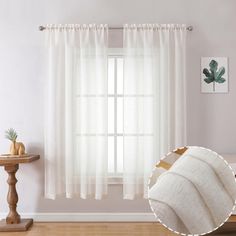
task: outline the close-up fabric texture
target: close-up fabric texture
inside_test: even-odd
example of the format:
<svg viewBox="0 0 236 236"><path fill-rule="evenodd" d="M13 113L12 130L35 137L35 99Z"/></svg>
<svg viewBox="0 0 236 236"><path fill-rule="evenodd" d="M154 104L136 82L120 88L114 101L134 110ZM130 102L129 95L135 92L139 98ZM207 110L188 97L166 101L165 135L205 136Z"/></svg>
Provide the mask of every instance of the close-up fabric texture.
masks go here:
<svg viewBox="0 0 236 236"><path fill-rule="evenodd" d="M231 214L234 208L236 196L236 185L234 176L232 171L222 157L210 150L198 147L189 147L174 163L168 170L163 172L157 179L156 183L149 187L149 200L153 211L162 224L174 231L184 234L205 234L212 231L217 228L225 222Z"/></svg>

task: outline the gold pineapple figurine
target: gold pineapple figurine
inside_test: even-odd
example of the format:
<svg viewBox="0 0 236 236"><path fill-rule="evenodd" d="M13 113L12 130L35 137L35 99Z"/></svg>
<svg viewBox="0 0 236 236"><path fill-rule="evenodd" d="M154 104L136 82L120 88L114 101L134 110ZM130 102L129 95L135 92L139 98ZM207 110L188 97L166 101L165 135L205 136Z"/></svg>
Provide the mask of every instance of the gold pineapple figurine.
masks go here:
<svg viewBox="0 0 236 236"><path fill-rule="evenodd" d="M9 129L4 133L6 134L5 137L12 142L12 143L10 147L10 154L13 155L20 155L20 156L25 154L25 148L24 144L20 142L16 142L16 140L18 136L15 130L11 128Z"/></svg>

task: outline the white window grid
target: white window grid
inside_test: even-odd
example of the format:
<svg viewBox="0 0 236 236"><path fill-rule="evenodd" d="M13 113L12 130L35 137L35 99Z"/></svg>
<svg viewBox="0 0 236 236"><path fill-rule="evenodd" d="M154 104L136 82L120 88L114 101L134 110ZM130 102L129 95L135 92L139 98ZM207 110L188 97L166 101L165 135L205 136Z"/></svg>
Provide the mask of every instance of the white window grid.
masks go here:
<svg viewBox="0 0 236 236"><path fill-rule="evenodd" d="M108 168L109 184L122 184L123 168L123 136L152 136L154 133L128 133L124 134L123 129L123 100L124 96L123 85L124 79L123 68L124 60L123 56L123 52L121 48L109 49L108 62ZM153 94L126 94L125 97L153 97ZM77 97L100 97L105 95L84 94L82 95L77 95ZM104 135L106 134L89 134L84 133L76 135L87 136L91 136ZM112 59L114 64L112 72L110 71L111 67L110 63ZM113 104L112 106L109 106L109 102Z"/></svg>
<svg viewBox="0 0 236 236"><path fill-rule="evenodd" d="M108 163L109 183L113 184L122 183L123 163L123 136L153 136L153 132L147 133L140 133L124 134L123 129L123 106L124 90L123 85L124 81L123 66L124 62L123 57L123 53L121 48L114 49L110 49L108 60ZM127 94L124 96L133 97L150 97L154 98L152 94ZM114 70L111 71L111 64L109 64L112 59L114 62ZM109 108L109 102L114 98L113 102L114 106ZM110 118L109 114L113 108L114 114ZM114 146L112 148L111 141ZM109 152L109 148L112 149ZM112 80L112 75L113 77L113 83ZM109 126L109 122L111 123ZM113 120L113 122L110 121ZM114 128L114 130L111 129Z"/></svg>
<svg viewBox="0 0 236 236"><path fill-rule="evenodd" d="M108 57L108 170L110 178L121 178L123 170L123 133L123 106L122 108L123 102L122 100L123 96L123 55L115 53L110 53ZM118 106L121 106L119 110ZM119 104L117 103L119 99Z"/></svg>

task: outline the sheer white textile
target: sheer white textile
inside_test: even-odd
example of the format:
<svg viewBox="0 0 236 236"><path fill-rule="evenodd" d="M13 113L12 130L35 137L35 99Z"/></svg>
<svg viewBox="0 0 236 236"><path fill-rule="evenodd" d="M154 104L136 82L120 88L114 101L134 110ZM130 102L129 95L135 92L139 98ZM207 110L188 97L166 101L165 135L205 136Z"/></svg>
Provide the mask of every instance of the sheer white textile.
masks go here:
<svg viewBox="0 0 236 236"><path fill-rule="evenodd" d="M49 74L47 86L47 96L45 118L45 197L53 199L58 195L65 194L67 198L78 196L85 199L92 196L96 199L101 199L103 195L107 194L107 59L108 27L105 25L71 25L65 29L63 26L47 26L47 44L49 55Z"/></svg>
<svg viewBox="0 0 236 236"><path fill-rule="evenodd" d="M186 25L163 25L150 24L146 25L125 25L123 42L124 50L124 154L123 198L127 199L133 199L138 196L142 196L147 199L147 188L149 176L154 166L158 159L172 150L177 147L185 145L186 134L185 81L185 57L186 29Z"/></svg>

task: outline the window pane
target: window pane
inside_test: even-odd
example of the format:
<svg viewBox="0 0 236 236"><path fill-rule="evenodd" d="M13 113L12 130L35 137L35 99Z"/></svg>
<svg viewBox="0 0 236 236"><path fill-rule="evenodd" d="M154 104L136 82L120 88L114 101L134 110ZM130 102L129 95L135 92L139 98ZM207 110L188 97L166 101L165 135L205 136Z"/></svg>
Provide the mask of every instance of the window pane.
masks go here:
<svg viewBox="0 0 236 236"><path fill-rule="evenodd" d="M123 94L123 58L117 58L117 93L119 94Z"/></svg>
<svg viewBox="0 0 236 236"><path fill-rule="evenodd" d="M114 98L112 97L108 97L108 133L114 133Z"/></svg>
<svg viewBox="0 0 236 236"><path fill-rule="evenodd" d="M114 171L114 137L110 136L108 138L108 173L113 173Z"/></svg>
<svg viewBox="0 0 236 236"><path fill-rule="evenodd" d="M123 133L123 99L122 97L118 97L117 100L117 133Z"/></svg>
<svg viewBox="0 0 236 236"><path fill-rule="evenodd" d="M123 136L118 136L117 139L117 173L123 173Z"/></svg>
<svg viewBox="0 0 236 236"><path fill-rule="evenodd" d="M115 59L113 58L108 58L108 94L114 94L114 75L115 71L114 69L115 63Z"/></svg>
<svg viewBox="0 0 236 236"><path fill-rule="evenodd" d="M123 97L116 97L116 93L119 95L123 95L123 59L121 55L120 57L114 56L110 56L108 59L108 94L113 96L108 96L108 132L110 135L108 138L108 170L109 174L113 175L117 173L123 173L123 136L117 136L115 139L113 135L115 131L119 134L123 135ZM118 113L115 118L115 112ZM115 151L115 145L116 147L116 154ZM116 106L116 112L114 110ZM116 87L116 92L115 90ZM116 105L115 103L116 100ZM116 119L116 124L115 122ZM116 144L115 142L116 139Z"/></svg>

